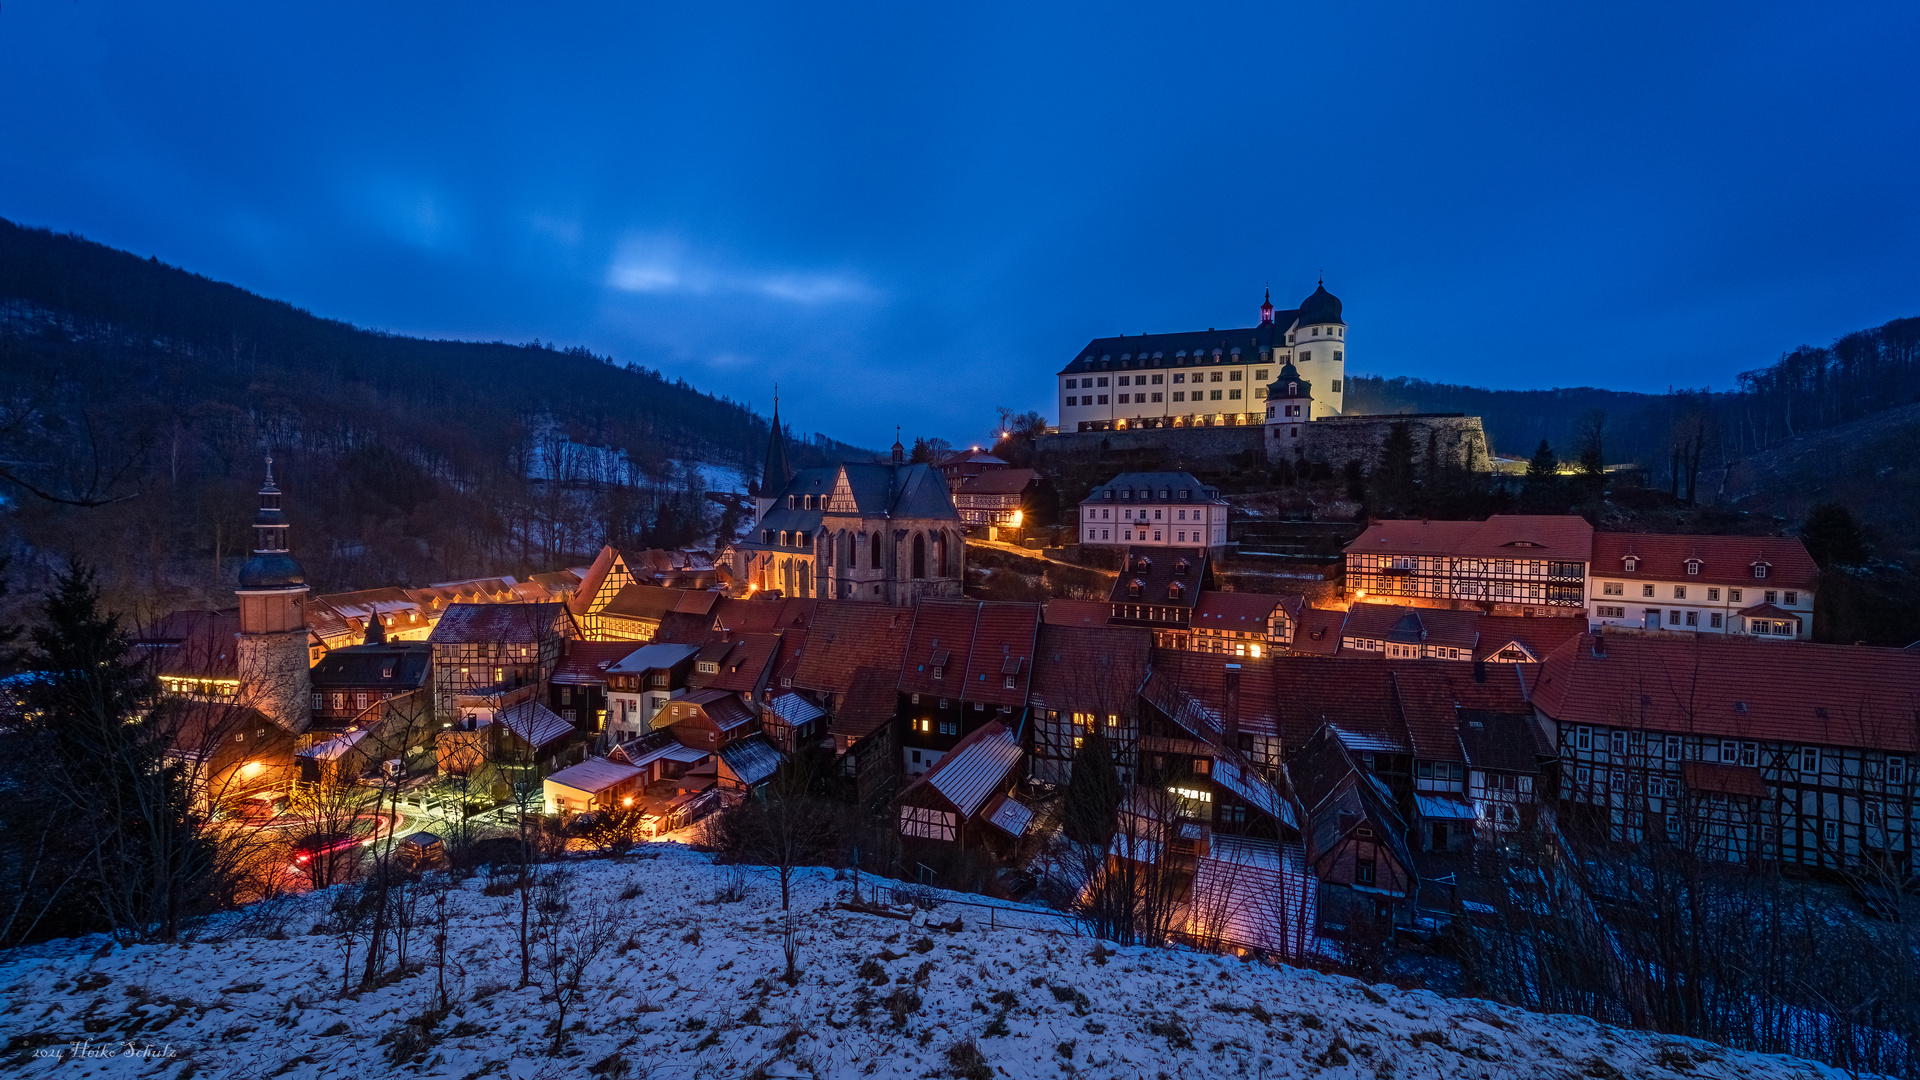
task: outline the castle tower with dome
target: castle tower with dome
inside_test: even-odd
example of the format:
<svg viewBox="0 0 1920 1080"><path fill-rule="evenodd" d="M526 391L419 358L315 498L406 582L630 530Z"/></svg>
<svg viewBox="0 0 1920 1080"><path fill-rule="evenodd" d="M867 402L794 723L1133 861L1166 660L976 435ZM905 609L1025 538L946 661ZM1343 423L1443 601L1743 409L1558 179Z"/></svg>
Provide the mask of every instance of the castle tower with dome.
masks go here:
<svg viewBox="0 0 1920 1080"><path fill-rule="evenodd" d="M311 722L311 679L304 605L309 590L301 564L292 556L287 542L288 526L269 458L254 525L255 549L239 573L239 629L236 654L241 701L259 711L282 729L295 735L303 732Z"/></svg>

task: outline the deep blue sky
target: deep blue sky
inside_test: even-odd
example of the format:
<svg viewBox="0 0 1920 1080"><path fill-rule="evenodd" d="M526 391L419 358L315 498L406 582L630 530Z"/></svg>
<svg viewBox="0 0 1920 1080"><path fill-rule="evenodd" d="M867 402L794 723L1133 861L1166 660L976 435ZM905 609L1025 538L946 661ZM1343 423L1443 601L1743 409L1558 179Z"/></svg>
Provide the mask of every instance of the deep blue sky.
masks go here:
<svg viewBox="0 0 1920 1080"><path fill-rule="evenodd" d="M894 424L964 442L986 433L995 404L1053 412L1053 372L1091 336L1250 324L1265 282L1291 307L1321 272L1346 303L1354 370L1499 386L1722 387L1790 347L1920 311L1920 5L1506 4L962 5L345 3L101 4L88 0L5 0L0 10L0 217L80 233L365 326L426 335L584 344L764 407L778 378L786 420L869 446L891 442Z"/></svg>

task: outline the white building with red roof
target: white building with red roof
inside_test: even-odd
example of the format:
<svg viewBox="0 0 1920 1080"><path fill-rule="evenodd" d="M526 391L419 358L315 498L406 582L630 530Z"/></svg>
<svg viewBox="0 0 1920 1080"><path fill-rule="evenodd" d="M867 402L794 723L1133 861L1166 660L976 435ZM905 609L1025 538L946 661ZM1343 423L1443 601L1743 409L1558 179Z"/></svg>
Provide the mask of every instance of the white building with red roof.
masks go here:
<svg viewBox="0 0 1920 1080"><path fill-rule="evenodd" d="M1818 568L1798 537L1705 536L1596 532L1588 589L1588 618L1593 627L1748 635L1766 639L1810 639Z"/></svg>

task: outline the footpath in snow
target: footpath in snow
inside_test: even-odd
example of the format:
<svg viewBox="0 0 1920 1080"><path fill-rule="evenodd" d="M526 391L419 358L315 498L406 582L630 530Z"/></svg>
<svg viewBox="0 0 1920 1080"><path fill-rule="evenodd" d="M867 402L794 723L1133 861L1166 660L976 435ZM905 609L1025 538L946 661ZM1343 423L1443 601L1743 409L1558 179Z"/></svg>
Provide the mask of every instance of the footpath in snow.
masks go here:
<svg viewBox="0 0 1920 1080"><path fill-rule="evenodd" d="M448 967L454 1005L444 1017L433 1017L433 968L354 997L343 997L339 938L312 930L327 917L325 893L213 920L191 944L108 948L103 938L60 941L0 954L0 1032L6 1073L23 1076L307 1077L604 1078L1119 1077L1839 1077L1824 1066L1603 1025L1201 953L1106 946L1070 933L1061 919L1028 908L995 911L949 902L913 922L838 909L849 887L828 871L803 871L794 890L801 980L785 985L778 883L750 871L744 900L714 902L728 871L676 845L652 845L625 861L564 863L573 908L611 910L619 930L589 971L566 1051L549 1053L550 1002L519 982L518 896L483 896L484 876L465 881L454 894ZM431 960L430 928L417 930L408 955Z"/></svg>

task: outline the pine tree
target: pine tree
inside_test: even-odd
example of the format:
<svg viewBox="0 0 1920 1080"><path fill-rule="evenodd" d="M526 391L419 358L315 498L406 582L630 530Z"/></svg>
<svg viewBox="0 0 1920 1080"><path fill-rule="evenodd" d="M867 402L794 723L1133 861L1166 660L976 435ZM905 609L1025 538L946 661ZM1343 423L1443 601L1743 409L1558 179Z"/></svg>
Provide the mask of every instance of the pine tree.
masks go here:
<svg viewBox="0 0 1920 1080"><path fill-rule="evenodd" d="M1376 512L1388 516L1401 515L1411 512L1416 492L1415 445L1410 425L1403 421L1391 424L1383 441L1380 459L1374 473L1373 495L1377 503Z"/></svg>
<svg viewBox="0 0 1920 1080"><path fill-rule="evenodd" d="M1825 571L1839 566L1857 566L1865 563L1870 555L1864 532L1858 519L1845 505L1835 502L1827 502L1814 507L1809 513L1801 531L1802 540L1813 559Z"/></svg>
<svg viewBox="0 0 1920 1080"><path fill-rule="evenodd" d="M1557 513L1565 511L1565 504L1561 480L1558 474L1558 460L1548 441L1543 437L1528 464L1521 498L1524 508L1537 513Z"/></svg>
<svg viewBox="0 0 1920 1080"><path fill-rule="evenodd" d="M1066 793L1063 826L1068 838L1074 842L1104 847L1113 830L1121 794L1110 745L1096 724L1083 737L1075 757Z"/></svg>
<svg viewBox="0 0 1920 1080"><path fill-rule="evenodd" d="M33 631L31 664L37 675L26 691L27 716L45 754L45 768L77 830L91 845L78 895L116 935L126 939L174 939L186 918L213 898L214 852L202 818L195 810L183 764L169 755L173 737L152 668L131 657L131 644L117 616L102 611L94 571L76 563L60 575L44 606L44 623Z"/></svg>

